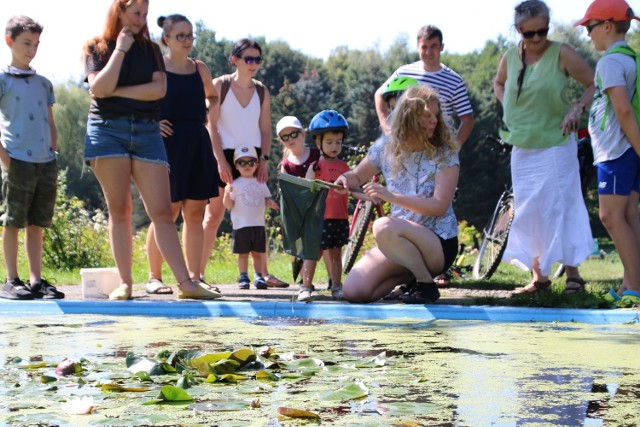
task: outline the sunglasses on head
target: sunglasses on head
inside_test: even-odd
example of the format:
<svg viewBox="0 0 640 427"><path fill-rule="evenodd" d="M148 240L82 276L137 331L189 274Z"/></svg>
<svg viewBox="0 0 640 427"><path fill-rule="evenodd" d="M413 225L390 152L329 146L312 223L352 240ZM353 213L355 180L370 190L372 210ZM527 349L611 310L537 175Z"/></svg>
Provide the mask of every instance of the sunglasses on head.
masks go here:
<svg viewBox="0 0 640 427"><path fill-rule="evenodd" d="M294 131L290 133L285 135L280 135L280 139L285 142L289 140L289 139L293 139L297 138L300 133L300 131Z"/></svg>
<svg viewBox="0 0 640 427"><path fill-rule="evenodd" d="M242 56L241 59L242 59L249 65L256 63L254 64L260 64L262 61L262 57L260 56Z"/></svg>
<svg viewBox="0 0 640 427"><path fill-rule="evenodd" d="M256 162L255 160L238 160L237 162L236 160L236 165L238 165L240 167L244 167L248 166L251 167L255 166Z"/></svg>
<svg viewBox="0 0 640 427"><path fill-rule="evenodd" d="M549 29L548 27L542 29L531 31L522 32L521 35L522 33L523 38L527 39L531 39L537 35L540 37L545 37L548 35Z"/></svg>

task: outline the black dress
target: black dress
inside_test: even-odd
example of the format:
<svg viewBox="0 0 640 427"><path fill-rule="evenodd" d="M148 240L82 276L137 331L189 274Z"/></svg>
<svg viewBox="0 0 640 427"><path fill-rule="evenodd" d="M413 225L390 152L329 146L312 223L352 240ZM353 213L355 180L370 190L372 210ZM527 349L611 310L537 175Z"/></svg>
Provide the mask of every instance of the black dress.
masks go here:
<svg viewBox="0 0 640 427"><path fill-rule="evenodd" d="M225 186L220 179L216 160L213 154L210 138L205 126L206 112L204 87L199 71L189 74L179 74L167 72L167 92L161 103L161 118L171 121L173 132L171 136L164 138L164 142L170 168L170 179L171 199L173 203L188 199L193 200L205 200L219 195L218 186Z"/></svg>

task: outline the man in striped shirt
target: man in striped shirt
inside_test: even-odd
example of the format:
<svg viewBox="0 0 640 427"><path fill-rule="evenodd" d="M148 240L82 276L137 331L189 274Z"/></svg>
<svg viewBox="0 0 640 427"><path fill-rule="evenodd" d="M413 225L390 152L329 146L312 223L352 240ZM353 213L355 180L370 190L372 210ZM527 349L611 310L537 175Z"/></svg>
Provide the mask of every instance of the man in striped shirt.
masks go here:
<svg viewBox="0 0 640 427"><path fill-rule="evenodd" d="M429 25L421 28L417 35L417 47L421 60L414 63L403 65L396 70L392 75L375 93L375 105L382 132L386 135L390 132L388 120L388 107L382 96L386 84L391 80L399 76L412 77L422 84L428 85L438 93L442 106L442 111L453 132L460 147L461 147L470 135L474 125L473 111L464 81L456 72L440 62L440 57L444 47L441 31L437 27ZM459 127L455 130L453 118L454 114L459 119Z"/></svg>

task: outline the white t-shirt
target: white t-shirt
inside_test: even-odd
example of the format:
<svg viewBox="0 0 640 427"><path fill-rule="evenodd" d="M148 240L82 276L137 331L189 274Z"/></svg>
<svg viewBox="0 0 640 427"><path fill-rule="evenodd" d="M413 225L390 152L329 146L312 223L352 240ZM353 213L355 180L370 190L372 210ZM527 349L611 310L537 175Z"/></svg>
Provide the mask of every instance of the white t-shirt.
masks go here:
<svg viewBox="0 0 640 427"><path fill-rule="evenodd" d="M266 183L261 183L255 178L248 178L238 177L233 182L233 190L230 195L232 201L234 201L234 205L230 212L231 219L234 230L254 226L265 226L265 217L266 199L271 198L271 193Z"/></svg>
<svg viewBox="0 0 640 427"><path fill-rule="evenodd" d="M620 53L604 54L597 64L594 81L596 89L589 115L589 130L594 157L594 164L616 159L623 155L631 146L616 116L609 98L605 93L606 89L618 86L625 86L630 100L636 88L636 66L635 59L625 54ZM610 46L607 50L610 50L616 46L627 43L620 41Z"/></svg>

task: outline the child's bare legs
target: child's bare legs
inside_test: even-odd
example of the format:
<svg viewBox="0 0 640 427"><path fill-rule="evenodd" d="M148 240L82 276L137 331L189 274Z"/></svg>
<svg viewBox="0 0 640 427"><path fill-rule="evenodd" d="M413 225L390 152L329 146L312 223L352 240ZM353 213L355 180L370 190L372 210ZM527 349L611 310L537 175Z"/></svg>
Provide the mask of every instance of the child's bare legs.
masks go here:
<svg viewBox="0 0 640 427"><path fill-rule="evenodd" d="M266 264L266 253L257 252L253 250L251 253L253 262L254 274L257 276L264 276L264 267Z"/></svg>
<svg viewBox="0 0 640 427"><path fill-rule="evenodd" d="M18 278L18 270L17 265L18 253L19 229L14 227L4 226L2 231L3 245L4 261L6 270L7 280L12 280Z"/></svg>
<svg viewBox="0 0 640 427"><path fill-rule="evenodd" d="M33 225L29 225L26 229L25 234L25 243L26 251L29 267L30 283L33 284L38 282L42 279L41 275L42 271L43 234L43 231L41 227Z"/></svg>
<svg viewBox="0 0 640 427"><path fill-rule="evenodd" d="M241 254L238 254L238 266L239 272L242 276L243 272L248 274L248 261L249 253L245 253Z"/></svg>
<svg viewBox="0 0 640 427"><path fill-rule="evenodd" d="M627 289L640 292L640 240L638 232L639 227L637 218L638 214L637 206L638 200L638 193L632 191L631 196L611 195L599 195L599 207L600 219L610 235L618 252L624 268L624 273L623 288L618 292L621 292Z"/></svg>
<svg viewBox="0 0 640 427"><path fill-rule="evenodd" d="M342 286L342 248L338 247L338 248L327 249L323 251L323 258L327 267L327 271L330 278L332 282L332 286Z"/></svg>
<svg viewBox="0 0 640 427"><path fill-rule="evenodd" d="M303 260L302 275L302 279L303 281L302 288L313 289L313 280L317 264L317 260L307 259Z"/></svg>
<svg viewBox="0 0 640 427"><path fill-rule="evenodd" d="M203 277L212 251L215 244L219 227L224 217L225 208L224 207L222 197L220 196L209 199L209 203L206 207L203 220L202 219L203 237L203 241L201 259L201 277ZM219 194L224 194L224 189L222 186L219 190Z"/></svg>

